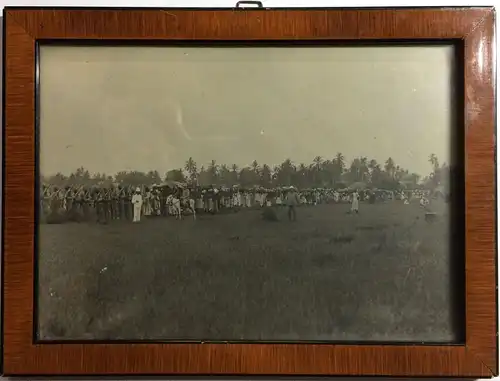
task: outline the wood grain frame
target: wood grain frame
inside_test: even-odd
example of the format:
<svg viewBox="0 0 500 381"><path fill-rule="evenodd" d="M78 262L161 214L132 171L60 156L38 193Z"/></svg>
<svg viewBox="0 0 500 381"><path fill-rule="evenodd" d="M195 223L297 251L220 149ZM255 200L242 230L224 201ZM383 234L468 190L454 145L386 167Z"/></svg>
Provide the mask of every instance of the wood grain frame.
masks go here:
<svg viewBox="0 0 500 381"><path fill-rule="evenodd" d="M491 377L498 374L496 325L496 240L495 103L494 8L343 9L196 9L15 8L4 10L4 94L3 157L4 161L3 192L3 370L5 375L123 375L128 374L314 376L339 375ZM464 48L463 70L465 137L465 233L466 336L464 345L427 345L240 344L39 344L34 341L35 175L35 93L36 73L35 57L37 40L163 40L190 41L323 40L432 40L453 39Z"/></svg>

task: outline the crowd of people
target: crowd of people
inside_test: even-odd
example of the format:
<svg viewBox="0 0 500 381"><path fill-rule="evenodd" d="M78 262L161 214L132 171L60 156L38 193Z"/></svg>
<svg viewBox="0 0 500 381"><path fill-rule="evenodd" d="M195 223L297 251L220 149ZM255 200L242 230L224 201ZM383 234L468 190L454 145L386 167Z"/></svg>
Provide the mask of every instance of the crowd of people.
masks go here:
<svg viewBox="0 0 500 381"><path fill-rule="evenodd" d="M238 187L203 187L178 184L174 186L131 186L119 185L107 187L92 187L76 186L59 187L43 184L40 194L40 207L39 218L42 223L54 223L92 221L107 223L120 220L125 221L138 222L144 217L166 217L176 215L173 203L177 199L182 209L182 213L207 213L216 214L267 207L289 206L293 208L300 205L315 205L337 203L350 203L354 212L359 211L359 202L373 203L400 200L407 203L416 198L420 199L420 203L426 203L430 192L425 190L406 190L398 191L374 189L357 190L353 189L332 189L328 188L300 189L293 187L282 187L271 189L255 188L245 189Z"/></svg>

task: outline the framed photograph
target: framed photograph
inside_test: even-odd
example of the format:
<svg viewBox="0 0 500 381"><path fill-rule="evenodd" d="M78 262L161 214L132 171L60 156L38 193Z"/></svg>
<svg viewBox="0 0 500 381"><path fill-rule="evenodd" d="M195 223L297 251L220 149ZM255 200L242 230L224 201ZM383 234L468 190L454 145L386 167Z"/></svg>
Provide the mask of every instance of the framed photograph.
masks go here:
<svg viewBox="0 0 500 381"><path fill-rule="evenodd" d="M4 10L3 187L3 373L8 376L146 375L474 377L483 378L498 375L497 352L494 8L308 9L271 9L261 8L191 9L36 8L8 7Z"/></svg>

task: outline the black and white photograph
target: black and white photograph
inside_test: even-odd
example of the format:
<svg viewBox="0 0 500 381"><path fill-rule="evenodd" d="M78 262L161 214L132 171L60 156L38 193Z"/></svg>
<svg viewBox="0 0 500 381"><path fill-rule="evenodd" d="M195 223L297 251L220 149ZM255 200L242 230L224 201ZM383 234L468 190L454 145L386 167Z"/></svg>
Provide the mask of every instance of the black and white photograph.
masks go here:
<svg viewBox="0 0 500 381"><path fill-rule="evenodd" d="M453 306L453 266L450 188L456 168L451 150L454 127L454 48L448 45L290 46L175 45L171 46L73 46L50 44L39 47L38 120L38 199L36 265L37 276L36 299L37 339L46 341L125 340L265 342L454 342L457 337Z"/></svg>

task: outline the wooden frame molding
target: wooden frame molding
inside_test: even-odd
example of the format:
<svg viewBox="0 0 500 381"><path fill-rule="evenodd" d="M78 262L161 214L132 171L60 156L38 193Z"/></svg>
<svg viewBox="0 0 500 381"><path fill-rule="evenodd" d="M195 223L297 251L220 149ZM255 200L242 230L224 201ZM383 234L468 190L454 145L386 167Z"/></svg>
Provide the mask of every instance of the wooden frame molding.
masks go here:
<svg viewBox="0 0 500 381"><path fill-rule="evenodd" d="M490 377L497 374L496 230L494 24L494 8L337 9L198 9L8 8L4 12L4 91L3 278L3 368L5 375L121 375L125 374L315 376L329 375ZM279 344L34 344L34 335L35 177L35 68L36 42L43 40L155 40L199 41L302 40L361 40L419 40L455 39L464 46L466 185L466 345L369 345Z"/></svg>

